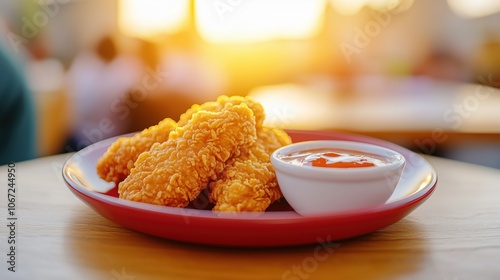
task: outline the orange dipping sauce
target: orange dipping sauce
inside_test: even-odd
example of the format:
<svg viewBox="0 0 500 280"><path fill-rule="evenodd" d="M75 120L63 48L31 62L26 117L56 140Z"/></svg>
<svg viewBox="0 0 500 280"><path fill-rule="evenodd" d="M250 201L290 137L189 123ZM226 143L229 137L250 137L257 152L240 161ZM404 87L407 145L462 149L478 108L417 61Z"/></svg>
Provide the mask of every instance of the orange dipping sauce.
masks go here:
<svg viewBox="0 0 500 280"><path fill-rule="evenodd" d="M282 157L281 160L295 165L304 166L311 166L325 168L355 168L379 166L386 165L390 163L382 157L378 155L365 153L358 151L351 150L333 149L314 149L295 152Z"/></svg>

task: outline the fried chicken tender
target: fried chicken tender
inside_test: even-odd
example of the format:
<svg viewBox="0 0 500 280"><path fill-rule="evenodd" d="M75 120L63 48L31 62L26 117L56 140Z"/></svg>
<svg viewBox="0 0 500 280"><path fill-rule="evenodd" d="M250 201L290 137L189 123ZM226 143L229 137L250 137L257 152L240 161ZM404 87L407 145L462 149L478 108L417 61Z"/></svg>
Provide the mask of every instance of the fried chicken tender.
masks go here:
<svg viewBox="0 0 500 280"><path fill-rule="evenodd" d="M215 205L212 211L219 212L264 212L268 206L277 200L282 196L276 177L274 169L270 161L270 153L282 146L291 143L291 139L283 130L263 127L257 130L257 142L247 152L235 157L227 164L225 169L221 175L217 180L210 183L210 188L211 192L209 198Z"/></svg>
<svg viewBox="0 0 500 280"><path fill-rule="evenodd" d="M255 144L248 152L233 159L226 167L221 175L217 180L210 183L210 199L215 205L212 211L219 212L264 212L269 205L280 198L281 194L272 165L269 161L269 155Z"/></svg>
<svg viewBox="0 0 500 280"><path fill-rule="evenodd" d="M190 120L183 126L178 128L170 133L169 140L160 144L156 144L148 151L141 154L135 163L134 167L127 178L119 184L118 190L120 198L147 203L177 207L184 207L197 197L200 192L207 187L209 180L215 180L224 169L227 161L231 158L239 156L242 151L254 145L256 138L255 118L252 110L245 104L237 105L227 104L218 112L199 111L193 114Z"/></svg>
<svg viewBox="0 0 500 280"><path fill-rule="evenodd" d="M277 149L283 146L291 144L292 142L290 137L284 130L277 128L263 127L257 130L258 144L264 149L266 153L270 155Z"/></svg>
<svg viewBox="0 0 500 280"><path fill-rule="evenodd" d="M169 136L169 133L177 127L176 122L171 119L167 118L155 125L143 130L142 132L138 133L131 137L122 137L113 143L99 160L97 164L97 172L100 177L106 181L118 183L124 180L129 175L130 171L134 165L134 163L142 152L147 151L156 143L161 143L167 141Z"/></svg>
<svg viewBox="0 0 500 280"><path fill-rule="evenodd" d="M224 95L218 97L216 101L207 102L200 105L196 104L194 105L183 114L180 117L178 125L181 126L187 123L193 114L199 111L207 111L216 112L220 110L228 103L235 105L238 105L244 103L254 112L255 120L256 120L257 136L265 147L266 152L270 154L276 149L280 147L291 143L290 137L283 130L276 128L268 128L263 125L266 116L264 109L260 103L250 97L234 96L229 97Z"/></svg>
<svg viewBox="0 0 500 280"><path fill-rule="evenodd" d="M215 205L213 210L217 212L263 212L270 204L279 199L282 195L278 185L274 169L270 161L270 154L275 150L280 147L291 143L291 139L283 130L275 128L270 128L263 126L265 115L262 105L250 97L232 96L234 97L221 96L214 102L208 102L201 105L194 105L186 113L182 115L179 121L182 124L192 113L201 110L216 111L226 103L237 104L245 103L253 110L256 118L257 136L257 143L251 147L248 151L230 160L221 175L214 181L210 183L210 194L209 198Z"/></svg>
<svg viewBox="0 0 500 280"><path fill-rule="evenodd" d="M221 110L228 103L235 105L238 105L244 103L253 111L255 117L256 127L259 128L262 126L265 118L265 114L264 109L261 104L256 101L251 97L233 96L229 97L224 95L218 97L216 101L207 102L200 105L196 104L194 105L183 114L181 115L177 125L181 126L185 125L191 118L193 114L199 111L205 111L216 112Z"/></svg>

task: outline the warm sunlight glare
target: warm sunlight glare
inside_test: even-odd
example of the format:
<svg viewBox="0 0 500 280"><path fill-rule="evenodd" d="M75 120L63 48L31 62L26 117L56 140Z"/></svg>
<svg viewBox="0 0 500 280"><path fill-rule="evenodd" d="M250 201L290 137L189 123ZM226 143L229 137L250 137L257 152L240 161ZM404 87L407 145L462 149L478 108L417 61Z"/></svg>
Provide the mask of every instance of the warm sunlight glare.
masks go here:
<svg viewBox="0 0 500 280"><path fill-rule="evenodd" d="M202 37L207 41L213 43L243 43L256 42L277 39L301 39L313 36L319 31L324 18L325 4L325 0L275 0L271 1L265 0L255 0L251 1L237 0L216 0L212 1L200 0L195 1L196 25Z"/></svg>
<svg viewBox="0 0 500 280"><path fill-rule="evenodd" d="M354 15L358 13L363 7L366 3L366 0L353 0L349 1L335 0L331 0L331 3L334 9L339 13L343 15Z"/></svg>
<svg viewBox="0 0 500 280"><path fill-rule="evenodd" d="M500 1L496 0L473 0L475 1L467 0L448 0L448 3L451 9L457 14L463 17L468 18L476 18L485 16L500 12Z"/></svg>
<svg viewBox="0 0 500 280"><path fill-rule="evenodd" d="M167 1L155 0L119 0L118 5L118 25L121 31L125 34L132 37L146 38L164 34L173 33L182 28L187 23L189 12L189 0L171 0Z"/></svg>
<svg viewBox="0 0 500 280"><path fill-rule="evenodd" d="M348 1L342 0L330 0L331 5L335 11L342 15L351 16L355 15L360 12L362 8L366 6L378 11L384 12L386 11L397 10L396 14L397 13L405 11L413 5L414 0L352 0Z"/></svg>
<svg viewBox="0 0 500 280"><path fill-rule="evenodd" d="M258 87L250 91L248 95L254 98L262 104L266 113L265 125L283 128L296 129L324 129L326 124L331 125L334 121L331 116L332 95L328 92L320 92L300 85L292 84L278 84L278 85Z"/></svg>

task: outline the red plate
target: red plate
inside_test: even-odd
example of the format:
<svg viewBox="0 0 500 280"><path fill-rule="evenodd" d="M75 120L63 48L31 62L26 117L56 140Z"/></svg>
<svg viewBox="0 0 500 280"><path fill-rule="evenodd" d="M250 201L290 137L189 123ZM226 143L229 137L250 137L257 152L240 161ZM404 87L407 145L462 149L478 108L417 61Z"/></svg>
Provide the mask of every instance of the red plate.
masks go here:
<svg viewBox="0 0 500 280"><path fill-rule="evenodd" d="M135 202L119 199L114 185L102 181L97 175L95 168L97 161L116 138L108 139L90 146L74 154L63 166L63 178L73 193L97 212L110 220L127 228L147 234L179 241L210 245L245 247L265 247L298 245L345 239L369 233L388 226L398 221L407 215L426 200L434 190L437 180L437 175L433 167L422 157L406 149L391 143L364 136L350 134L307 131L288 131L294 142L310 140L345 140L369 143L386 147L398 151L406 157L406 164L400 182L391 198L383 205L373 208L341 213L332 213L327 215L303 217L294 212L284 200L273 204L267 212L259 215L251 213L220 216L212 212L206 198L202 197L187 208L176 208Z"/></svg>

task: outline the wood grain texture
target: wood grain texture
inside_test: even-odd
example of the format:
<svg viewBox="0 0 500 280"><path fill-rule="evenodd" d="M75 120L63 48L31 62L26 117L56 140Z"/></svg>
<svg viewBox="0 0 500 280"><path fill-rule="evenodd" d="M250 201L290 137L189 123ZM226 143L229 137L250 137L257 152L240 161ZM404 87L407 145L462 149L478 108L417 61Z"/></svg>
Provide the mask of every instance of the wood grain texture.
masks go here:
<svg viewBox="0 0 500 280"><path fill-rule="evenodd" d="M234 249L200 246L169 241L134 232L119 226L98 215L73 195L64 184L61 177L62 164L70 155L59 155L16 164L18 197L17 208L18 223L17 238L17 273L8 272L6 261L0 262L0 279L245 279L440 279L444 280L483 279L500 279L500 267L497 262L500 257L500 170L492 169L434 157L426 157L438 172L439 180L435 193L423 205L401 221L389 227L365 236L324 246L319 245L274 249ZM6 165L0 168L1 195L0 202L1 209L0 248L5 261L7 231L6 225Z"/></svg>

